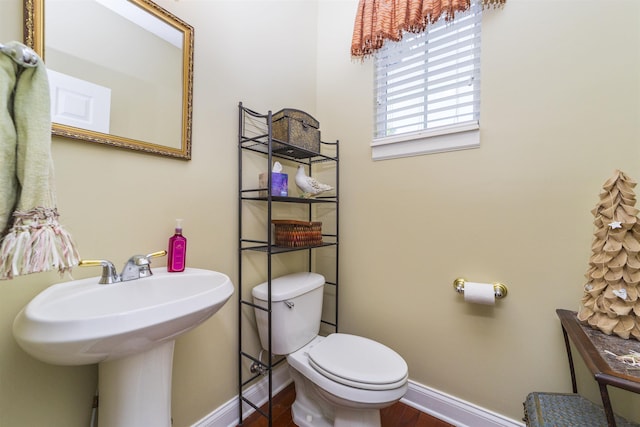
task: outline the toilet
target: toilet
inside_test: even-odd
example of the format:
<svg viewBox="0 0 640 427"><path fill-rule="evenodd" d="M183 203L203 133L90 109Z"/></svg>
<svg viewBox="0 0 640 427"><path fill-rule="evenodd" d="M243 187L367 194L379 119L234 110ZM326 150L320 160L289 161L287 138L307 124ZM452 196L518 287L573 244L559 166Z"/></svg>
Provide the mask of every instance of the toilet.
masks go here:
<svg viewBox="0 0 640 427"><path fill-rule="evenodd" d="M310 272L302 272L279 277L271 280L272 322L271 341L273 355L286 355L296 392L296 399L292 406L293 421L300 427L327 427L331 426L380 427L380 410L400 400L408 390L408 367L403 358L390 348L368 338L342 333L334 333L325 337L319 335L325 279L322 275ZM268 313L256 307L255 313L261 344L264 349L268 349ZM267 307L269 283L265 282L251 289L255 306Z"/></svg>

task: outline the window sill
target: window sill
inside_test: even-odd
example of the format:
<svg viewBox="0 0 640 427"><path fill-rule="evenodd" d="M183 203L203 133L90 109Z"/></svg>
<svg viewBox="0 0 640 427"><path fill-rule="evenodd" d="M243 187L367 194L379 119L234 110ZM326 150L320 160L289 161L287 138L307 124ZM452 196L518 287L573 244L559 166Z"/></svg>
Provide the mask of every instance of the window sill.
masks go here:
<svg viewBox="0 0 640 427"><path fill-rule="evenodd" d="M442 128L435 130L404 135L376 139L371 143L372 155L372 160L383 160L429 154L475 148L480 147L480 139L479 122Z"/></svg>

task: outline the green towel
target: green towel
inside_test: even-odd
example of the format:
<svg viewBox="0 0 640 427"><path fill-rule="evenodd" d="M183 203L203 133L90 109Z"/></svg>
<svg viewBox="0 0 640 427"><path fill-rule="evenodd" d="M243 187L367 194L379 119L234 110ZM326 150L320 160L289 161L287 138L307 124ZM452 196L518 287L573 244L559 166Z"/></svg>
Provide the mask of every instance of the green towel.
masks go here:
<svg viewBox="0 0 640 427"><path fill-rule="evenodd" d="M29 48L18 42L10 42L0 47L0 147L0 242L0 279L10 279L15 276L55 269L62 273L77 265L80 258L72 238L59 224L54 189L53 161L51 155L51 128L49 86L46 69L41 59Z"/></svg>

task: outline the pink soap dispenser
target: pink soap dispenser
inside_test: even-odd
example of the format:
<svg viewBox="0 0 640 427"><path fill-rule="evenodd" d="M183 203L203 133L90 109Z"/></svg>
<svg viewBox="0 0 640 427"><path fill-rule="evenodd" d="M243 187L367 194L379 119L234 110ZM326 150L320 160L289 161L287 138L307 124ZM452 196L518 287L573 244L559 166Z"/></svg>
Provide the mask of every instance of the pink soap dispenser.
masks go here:
<svg viewBox="0 0 640 427"><path fill-rule="evenodd" d="M168 251L167 272L182 272L185 268L186 255L187 239L182 234L182 219L176 219L175 234L169 238Z"/></svg>

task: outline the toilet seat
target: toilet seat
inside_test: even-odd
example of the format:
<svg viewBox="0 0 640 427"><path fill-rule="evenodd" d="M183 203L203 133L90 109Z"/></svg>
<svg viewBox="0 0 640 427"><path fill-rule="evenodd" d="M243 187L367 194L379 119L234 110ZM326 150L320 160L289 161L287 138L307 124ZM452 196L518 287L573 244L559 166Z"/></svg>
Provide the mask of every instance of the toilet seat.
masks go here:
<svg viewBox="0 0 640 427"><path fill-rule="evenodd" d="M309 363L315 370L331 380L347 386L368 390L385 390L394 389L402 386L406 383L408 376L408 367L403 358L393 350L375 341L363 337L340 333L335 333L326 337L320 342L309 349L308 354Z"/></svg>

